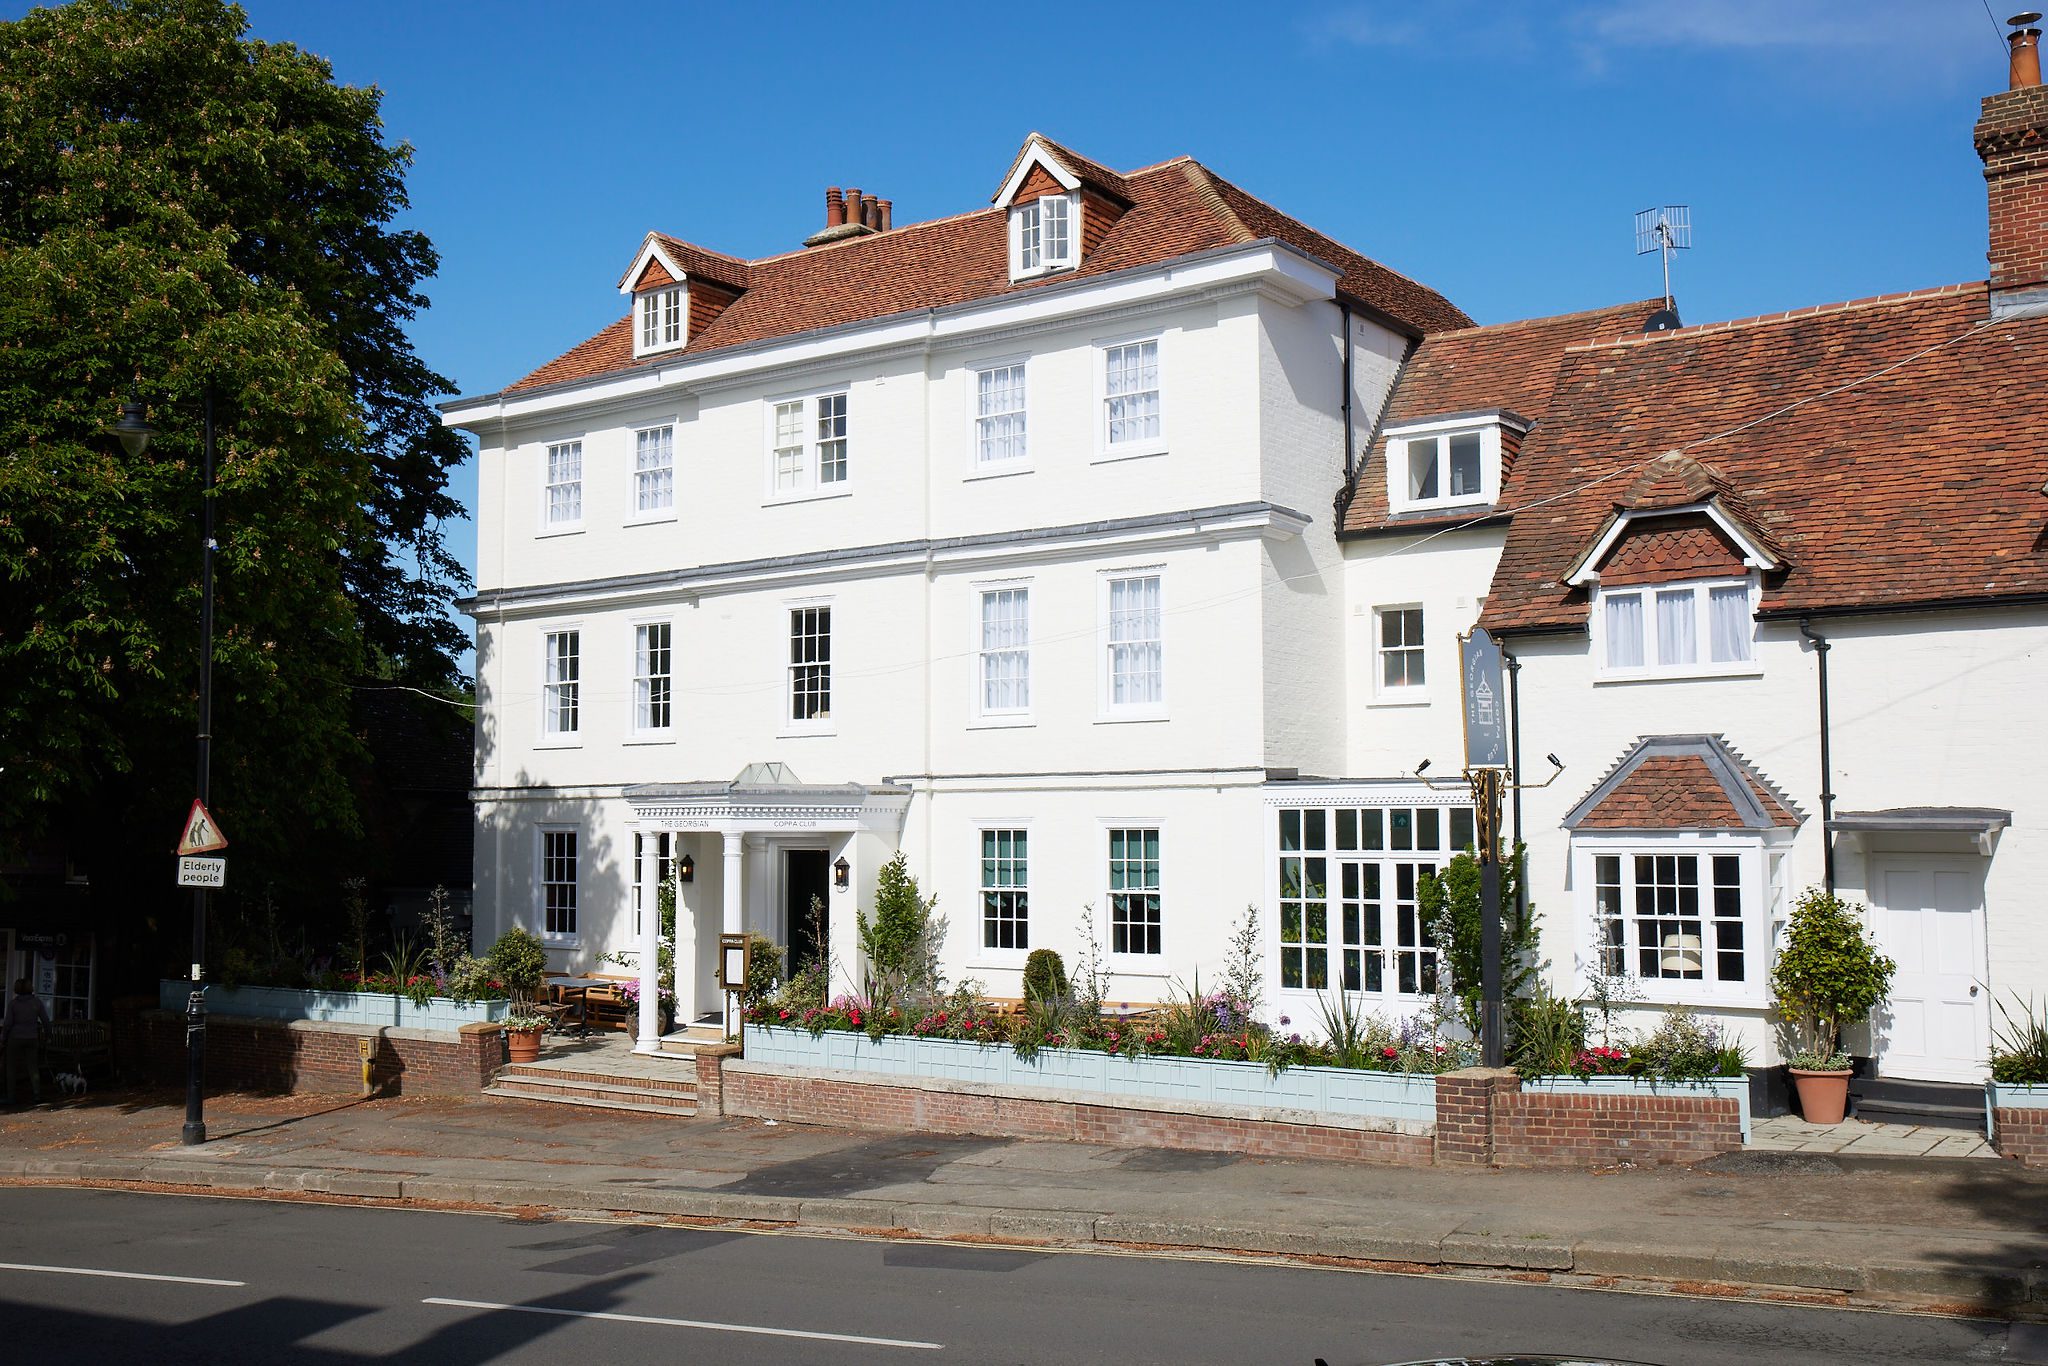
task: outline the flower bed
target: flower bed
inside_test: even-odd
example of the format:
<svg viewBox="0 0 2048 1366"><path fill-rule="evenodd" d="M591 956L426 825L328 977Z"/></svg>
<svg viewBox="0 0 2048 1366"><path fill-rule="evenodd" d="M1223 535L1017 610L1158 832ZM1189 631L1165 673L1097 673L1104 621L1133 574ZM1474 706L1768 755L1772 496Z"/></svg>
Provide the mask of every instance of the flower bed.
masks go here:
<svg viewBox="0 0 2048 1366"><path fill-rule="evenodd" d="M206 1007L210 1014L259 1019L317 1021L447 1031L457 1030L465 1024L503 1021L509 1009L509 1001L498 999L462 1003L446 997L429 997L423 1006L405 995L374 991L207 986ZM160 983L159 1006L165 1010L183 1012L190 992L190 983L166 979Z"/></svg>
<svg viewBox="0 0 2048 1366"><path fill-rule="evenodd" d="M1742 1139L1747 1144L1751 1136L1750 1083L1747 1076L1676 1080L1617 1075L1572 1075L1525 1078L1521 1089L1526 1093L1615 1095L1664 1098L1713 1097L1737 1101Z"/></svg>
<svg viewBox="0 0 2048 1366"><path fill-rule="evenodd" d="M749 1062L1042 1089L1049 1093L1088 1093L1117 1097L1245 1106L1434 1124L1437 1115L1434 1075L1295 1065L1274 1074L1265 1063L1156 1055L1129 1056L1091 1049L1042 1045L1027 1059L1010 1047L962 1040L829 1029L813 1035L805 1030L756 1024L746 1027L745 1055Z"/></svg>

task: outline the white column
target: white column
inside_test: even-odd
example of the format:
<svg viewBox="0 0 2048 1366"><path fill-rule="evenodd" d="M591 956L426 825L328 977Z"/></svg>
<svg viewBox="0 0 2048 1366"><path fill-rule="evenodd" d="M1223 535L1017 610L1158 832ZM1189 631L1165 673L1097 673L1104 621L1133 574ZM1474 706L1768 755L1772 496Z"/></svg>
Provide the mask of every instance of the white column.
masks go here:
<svg viewBox="0 0 2048 1366"><path fill-rule="evenodd" d="M743 835L734 829L723 832L724 876L722 887L723 897L723 932L729 934L741 933L745 929L743 892Z"/></svg>
<svg viewBox="0 0 2048 1366"><path fill-rule="evenodd" d="M659 871L661 862L657 855L662 833L644 828L637 836L641 850L638 891L641 921L638 939L639 1001L636 1052L653 1053L660 1051L658 1000L660 984L658 959L659 901Z"/></svg>
<svg viewBox="0 0 2048 1366"><path fill-rule="evenodd" d="M744 843L742 834L734 829L723 832L724 871L722 916L724 933L731 934L744 932L744 905L742 897ZM725 1032L728 1036L734 1032L733 1021L729 1018L732 998L728 993L721 992L721 1012L725 1019Z"/></svg>

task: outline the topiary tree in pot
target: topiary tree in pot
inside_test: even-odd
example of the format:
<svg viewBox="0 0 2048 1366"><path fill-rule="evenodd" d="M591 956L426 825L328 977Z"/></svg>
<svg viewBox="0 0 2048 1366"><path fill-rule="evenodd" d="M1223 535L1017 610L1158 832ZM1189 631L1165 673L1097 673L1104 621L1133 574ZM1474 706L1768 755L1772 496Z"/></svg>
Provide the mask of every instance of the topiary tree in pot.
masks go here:
<svg viewBox="0 0 2048 1366"><path fill-rule="evenodd" d="M515 925L494 944L485 959L492 976L503 986L513 1003L512 1013L505 1022L508 1044L513 1062L529 1062L538 1057L540 1035L547 1021L532 1009L535 997L547 967L545 947L537 937L522 927Z"/></svg>
<svg viewBox="0 0 2048 1366"><path fill-rule="evenodd" d="M1846 1110L1851 1060L1840 1048L1843 1027L1860 1022L1885 999L1897 964L1881 954L1863 926L1862 908L1820 888L1809 888L1795 901L1786 936L1770 974L1774 1009L1796 1045L1788 1060L1803 1114L1811 1123L1839 1123Z"/></svg>
<svg viewBox="0 0 2048 1366"><path fill-rule="evenodd" d="M1069 995L1069 983L1062 958L1056 950L1040 948L1031 952L1027 958L1022 977L1022 993L1026 1002L1041 1001L1061 1002Z"/></svg>

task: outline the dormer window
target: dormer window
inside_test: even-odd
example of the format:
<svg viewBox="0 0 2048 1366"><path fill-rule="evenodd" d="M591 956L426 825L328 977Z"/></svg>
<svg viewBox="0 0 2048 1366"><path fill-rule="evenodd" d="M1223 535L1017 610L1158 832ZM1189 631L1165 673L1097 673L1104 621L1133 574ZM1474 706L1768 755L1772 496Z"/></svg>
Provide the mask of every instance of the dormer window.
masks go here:
<svg viewBox="0 0 2048 1366"><path fill-rule="evenodd" d="M638 296L639 325L638 330L638 352L643 354L682 345L685 334L683 286L645 291Z"/></svg>
<svg viewBox="0 0 2048 1366"><path fill-rule="evenodd" d="M1491 416L1410 425L1388 431L1388 497L1390 510L1396 513L1489 504L1497 500L1501 475L1502 428L1499 419Z"/></svg>
<svg viewBox="0 0 2048 1366"><path fill-rule="evenodd" d="M1754 642L1755 580L1744 578L1595 588L1593 596L1593 633L1600 678L1691 677L1755 673Z"/></svg>

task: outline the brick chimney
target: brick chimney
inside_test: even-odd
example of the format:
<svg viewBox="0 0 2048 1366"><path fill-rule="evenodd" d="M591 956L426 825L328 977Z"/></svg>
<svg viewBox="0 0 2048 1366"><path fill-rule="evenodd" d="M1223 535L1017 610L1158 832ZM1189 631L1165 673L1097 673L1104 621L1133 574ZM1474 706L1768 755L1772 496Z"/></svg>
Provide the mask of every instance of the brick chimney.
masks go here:
<svg viewBox="0 0 2048 1366"><path fill-rule="evenodd" d="M884 227L876 222L878 200L856 188L849 188L842 193L840 187L834 186L826 189L826 223L821 230L804 239L804 247L818 246L871 234Z"/></svg>
<svg viewBox="0 0 2048 1366"><path fill-rule="evenodd" d="M1984 164L1989 206L1989 279L1992 316L2000 318L2023 309L2048 306L2048 89L2041 86L2038 50L2040 14L2029 12L2011 18L2009 90L1984 99L1974 134L1975 147Z"/></svg>

